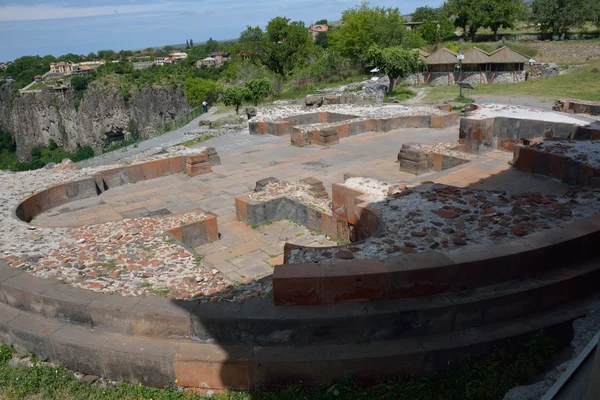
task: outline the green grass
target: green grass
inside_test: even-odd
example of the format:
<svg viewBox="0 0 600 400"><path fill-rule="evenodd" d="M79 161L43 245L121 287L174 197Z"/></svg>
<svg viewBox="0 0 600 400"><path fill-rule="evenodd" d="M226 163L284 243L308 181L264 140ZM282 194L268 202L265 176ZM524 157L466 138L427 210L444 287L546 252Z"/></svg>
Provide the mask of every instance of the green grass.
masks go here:
<svg viewBox="0 0 600 400"><path fill-rule="evenodd" d="M116 150L121 149L130 145L137 146L138 142L137 140L131 139L130 140L126 140L116 141L114 142L102 152L106 153L111 152Z"/></svg>
<svg viewBox="0 0 600 400"><path fill-rule="evenodd" d="M79 399L92 400L141 399L182 400L186 399L241 400L314 400L320 399L331 400L347 399L358 400L434 400L438 399L451 400L492 400L501 399L506 392L514 386L531 383L536 376L546 368L556 347L554 341L543 333L539 335L513 353L498 350L480 360L466 360L459 369L452 368L428 378L400 378L384 380L372 387L366 387L349 378L310 389L297 384L278 388L268 391L231 391L211 396L202 397L198 395L182 393L175 388L156 389L125 383L121 383L114 387L102 388L97 385L89 385L75 380L70 372L62 367L53 367L43 364L38 364L30 368L12 368L7 365L14 351L9 347L0 345L0 396L3 400L24 399Z"/></svg>
<svg viewBox="0 0 600 400"><path fill-rule="evenodd" d="M159 289L155 290L151 290L153 291L151 293L155 295L166 295L171 291L168 289Z"/></svg>
<svg viewBox="0 0 600 400"><path fill-rule="evenodd" d="M600 62L594 62L581 67L573 68L566 73L562 75L519 83L503 84L474 84L475 90L468 92L470 96L475 97L481 95L490 95L537 98L547 100L553 100L561 98L572 98L593 101L600 101L600 74L590 72L594 68L600 67ZM458 85L431 87L424 100L433 102L453 99L457 97L459 90Z"/></svg>
<svg viewBox="0 0 600 400"><path fill-rule="evenodd" d="M322 82L305 85L298 85L294 83L289 83L284 86L280 93L273 96L273 100L279 100L298 99L310 94L314 94L318 90L341 86L356 82L360 82L369 78L364 75L359 74L341 80L337 79L333 79L328 82Z"/></svg>
<svg viewBox="0 0 600 400"><path fill-rule="evenodd" d="M385 101L399 100L400 101L406 100L411 98L415 96L416 94L415 92L410 89L406 86L398 86L396 87L395 87L391 95L386 94L385 97Z"/></svg>
<svg viewBox="0 0 600 400"><path fill-rule="evenodd" d="M197 144L201 143L205 141L213 138L217 136L212 134L211 134L207 134L197 138L184 142L182 145L186 147L191 147Z"/></svg>

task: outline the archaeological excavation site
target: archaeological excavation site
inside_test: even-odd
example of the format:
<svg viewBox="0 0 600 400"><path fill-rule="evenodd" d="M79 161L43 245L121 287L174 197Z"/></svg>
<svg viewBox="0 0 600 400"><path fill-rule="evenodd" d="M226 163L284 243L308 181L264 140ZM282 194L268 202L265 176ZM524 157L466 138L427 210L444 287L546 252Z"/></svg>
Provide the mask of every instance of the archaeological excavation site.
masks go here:
<svg viewBox="0 0 600 400"><path fill-rule="evenodd" d="M508 104L466 104L462 110L447 104L412 105L359 103L345 94L309 96L303 103L247 108L241 132L219 136L193 147L176 145L115 162L95 166L65 162L51 168L15 173L0 171L0 252L0 341L86 375L156 387L177 387L207 390L267 388L296 381L311 386L350 375L367 384L398 375L428 376L464 359L529 341L541 329L563 346L573 339L573 320L584 316L600 280L600 127L597 103L560 100L553 111Z"/></svg>

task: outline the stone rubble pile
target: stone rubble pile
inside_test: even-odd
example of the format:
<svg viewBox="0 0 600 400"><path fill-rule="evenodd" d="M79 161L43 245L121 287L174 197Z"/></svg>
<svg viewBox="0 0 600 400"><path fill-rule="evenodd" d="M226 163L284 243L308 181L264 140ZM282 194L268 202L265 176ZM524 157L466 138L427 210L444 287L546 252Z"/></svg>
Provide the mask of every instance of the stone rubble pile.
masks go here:
<svg viewBox="0 0 600 400"><path fill-rule="evenodd" d="M383 183L378 186L376 181L352 177L352 184L345 184L367 193L373 209L378 210L384 232L361 243L350 245L351 258L362 259L376 258L383 259L397 255L433 250L446 251L470 244L493 244L512 240L538 231L555 227L567 220L586 217L600 210L600 189L588 188L578 189L568 196L546 195L539 193L526 193L515 195L508 195L501 193L458 188L439 184L425 183L412 187L396 187ZM331 250L301 249L292 251L291 263L303 263L308 262L331 263L336 256Z"/></svg>

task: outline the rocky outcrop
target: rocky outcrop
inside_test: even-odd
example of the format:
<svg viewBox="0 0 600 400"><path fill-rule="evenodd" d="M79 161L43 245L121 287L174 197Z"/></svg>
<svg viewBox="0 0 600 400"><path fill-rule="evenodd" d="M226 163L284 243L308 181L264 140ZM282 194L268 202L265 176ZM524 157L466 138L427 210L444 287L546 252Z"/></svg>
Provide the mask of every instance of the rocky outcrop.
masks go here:
<svg viewBox="0 0 600 400"><path fill-rule="evenodd" d="M137 130L142 138L151 136L154 127L176 119L189 111L188 101L181 90L171 87L150 87L139 90L131 90L130 96L116 85L97 81L90 84L77 108L75 106L76 102L74 92L54 93L46 89L40 93L14 93L7 90L0 91L0 127L13 133L17 146L17 155L19 159L24 160L30 157L31 147L47 144L51 138L59 145L71 151L80 146L91 146L98 154L106 140L112 136L120 136L129 130Z"/></svg>

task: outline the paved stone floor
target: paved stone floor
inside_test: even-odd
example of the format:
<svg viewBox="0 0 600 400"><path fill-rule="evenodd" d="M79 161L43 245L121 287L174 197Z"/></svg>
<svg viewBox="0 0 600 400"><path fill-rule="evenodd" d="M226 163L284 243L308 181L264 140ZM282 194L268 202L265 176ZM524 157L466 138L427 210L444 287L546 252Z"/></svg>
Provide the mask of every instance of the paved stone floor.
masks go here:
<svg viewBox="0 0 600 400"><path fill-rule="evenodd" d="M215 143L207 144L216 147L223 164L213 167L213 173L192 177L183 174L169 176L112 189L95 198L73 202L41 214L32 223L39 226L71 226L88 225L134 217L167 215L198 209L217 215L221 240L194 249L208 265L218 269L234 281L270 275L273 266L282 262L283 242L315 246L331 246L332 242L288 221L281 221L254 229L236 221L234 197L253 191L256 181L270 176L291 181L312 177L322 180L329 191L333 182L342 182L344 173L374 178L387 182L402 182L415 183L426 180L463 187L488 190L558 192L566 190L566 186L550 179L511 170L509 163L513 154L500 152L489 153L485 158L439 173L416 176L399 171L396 159L402 144L411 142L426 143L457 141L457 126L444 129L407 129L381 133L368 133L341 140L339 144L329 147L297 147L289 145L289 138L232 134L220 137Z"/></svg>

